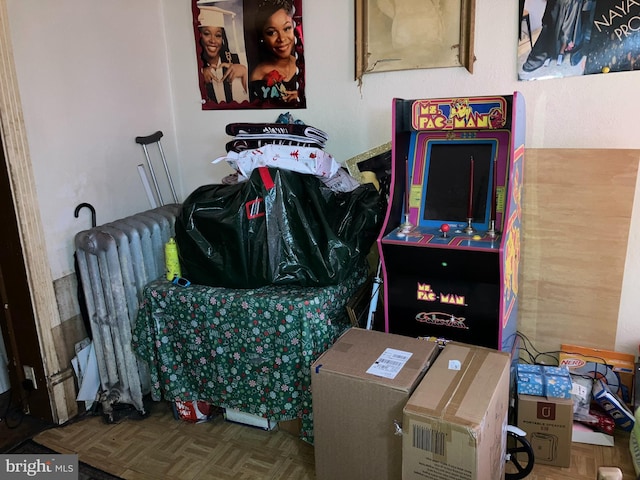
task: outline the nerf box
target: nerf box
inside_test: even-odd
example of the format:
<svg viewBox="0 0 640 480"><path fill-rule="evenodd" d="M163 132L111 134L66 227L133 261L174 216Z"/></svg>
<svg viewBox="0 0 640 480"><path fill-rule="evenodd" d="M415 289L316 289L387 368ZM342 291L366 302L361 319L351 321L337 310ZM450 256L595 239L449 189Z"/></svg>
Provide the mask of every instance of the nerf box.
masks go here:
<svg viewBox="0 0 640 480"><path fill-rule="evenodd" d="M517 364L517 393L538 396L546 396L556 398L571 398L572 382L568 368L542 365Z"/></svg>
<svg viewBox="0 0 640 480"><path fill-rule="evenodd" d="M562 344L559 359L560 366L566 366L571 374L589 376L597 380L602 379L609 387L612 392L617 394L625 403L631 404L633 396L634 370L635 355L594 348L578 346L570 344Z"/></svg>

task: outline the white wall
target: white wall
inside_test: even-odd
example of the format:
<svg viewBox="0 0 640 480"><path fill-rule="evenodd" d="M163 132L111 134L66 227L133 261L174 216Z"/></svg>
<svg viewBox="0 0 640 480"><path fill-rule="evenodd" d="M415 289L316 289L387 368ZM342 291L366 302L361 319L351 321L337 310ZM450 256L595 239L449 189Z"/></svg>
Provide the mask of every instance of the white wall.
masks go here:
<svg viewBox="0 0 640 480"><path fill-rule="evenodd" d="M198 86L190 4L189 0L112 0L108 2L80 0L9 0L9 14L25 117L54 279L72 272L72 236L88 222L72 218L75 205L86 200L97 207L99 224L145 209L148 205L134 166L143 161L142 151L132 138L159 130L165 131L165 149L182 199L198 186L218 181L230 171L225 165L212 166L209 161L225 152L225 124L236 121L273 122L281 110L241 111L202 111ZM330 137L326 150L342 161L391 139L391 104L393 97L420 98L523 93L527 106L527 148L640 148L640 137L636 131L636 112L640 111L639 73L631 72L519 83L516 72L517 2L488 0L476 1L475 73L457 68L366 74L361 88L354 80L354 12L351 0L303 1L308 108L290 112L297 118L326 131ZM640 311L640 298L634 291L640 276L640 256L633 251L640 245L639 203L636 198L620 311L617 349L637 353L640 341L635 314Z"/></svg>
<svg viewBox="0 0 640 480"><path fill-rule="evenodd" d="M57 0L53 3L34 0L8 0L8 7L16 67L30 150L53 278L57 279L73 271L73 238L75 233L91 226L89 210L82 210L78 219L74 217L75 206L86 201L95 207L99 224L148 208L149 203L139 180L137 165L146 162L141 148L133 138L160 130L171 133L170 138L174 138L165 36L161 5L158 0L123 0L97 1Z"/></svg>

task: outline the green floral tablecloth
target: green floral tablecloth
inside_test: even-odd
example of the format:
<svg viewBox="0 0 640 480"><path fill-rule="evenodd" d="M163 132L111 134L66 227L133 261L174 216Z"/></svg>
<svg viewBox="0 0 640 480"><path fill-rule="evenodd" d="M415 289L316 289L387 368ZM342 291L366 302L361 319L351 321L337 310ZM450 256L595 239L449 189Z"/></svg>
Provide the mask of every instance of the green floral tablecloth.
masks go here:
<svg viewBox="0 0 640 480"><path fill-rule="evenodd" d="M134 328L133 343L135 353L150 366L152 399L157 400L177 401L203 400L217 406L236 409L274 421L302 418L301 438L313 444L310 365L350 326L345 307L349 299L366 280L366 269L361 269L345 282L335 286L312 288L285 286L270 286L257 289L233 289L195 285L181 287L161 279L146 285Z"/></svg>

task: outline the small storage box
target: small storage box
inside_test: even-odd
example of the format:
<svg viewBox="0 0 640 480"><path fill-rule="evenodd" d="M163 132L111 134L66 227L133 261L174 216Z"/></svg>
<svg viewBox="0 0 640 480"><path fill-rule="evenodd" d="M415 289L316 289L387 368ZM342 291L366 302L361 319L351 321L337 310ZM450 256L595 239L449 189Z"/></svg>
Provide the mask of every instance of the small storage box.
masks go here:
<svg viewBox="0 0 640 480"><path fill-rule="evenodd" d="M568 368L564 367L545 366L541 365L518 364L517 369L517 393L536 396L545 396L555 398L571 398L572 382Z"/></svg>

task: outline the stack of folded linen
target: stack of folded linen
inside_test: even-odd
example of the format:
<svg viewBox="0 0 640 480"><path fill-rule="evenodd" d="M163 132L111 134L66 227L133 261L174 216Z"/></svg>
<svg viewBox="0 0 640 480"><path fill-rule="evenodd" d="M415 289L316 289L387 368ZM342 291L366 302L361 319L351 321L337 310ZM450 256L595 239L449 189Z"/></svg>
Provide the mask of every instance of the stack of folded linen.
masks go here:
<svg viewBox="0 0 640 480"><path fill-rule="evenodd" d="M227 162L237 173L237 181L244 181L250 177L253 170L259 167L273 167L318 176L331 190L339 192L350 192L361 184L354 178L328 153L324 149L328 136L325 132L315 127L300 123L231 123L226 126L226 134L234 136L234 139L226 144L227 155L215 159L212 163Z"/></svg>

